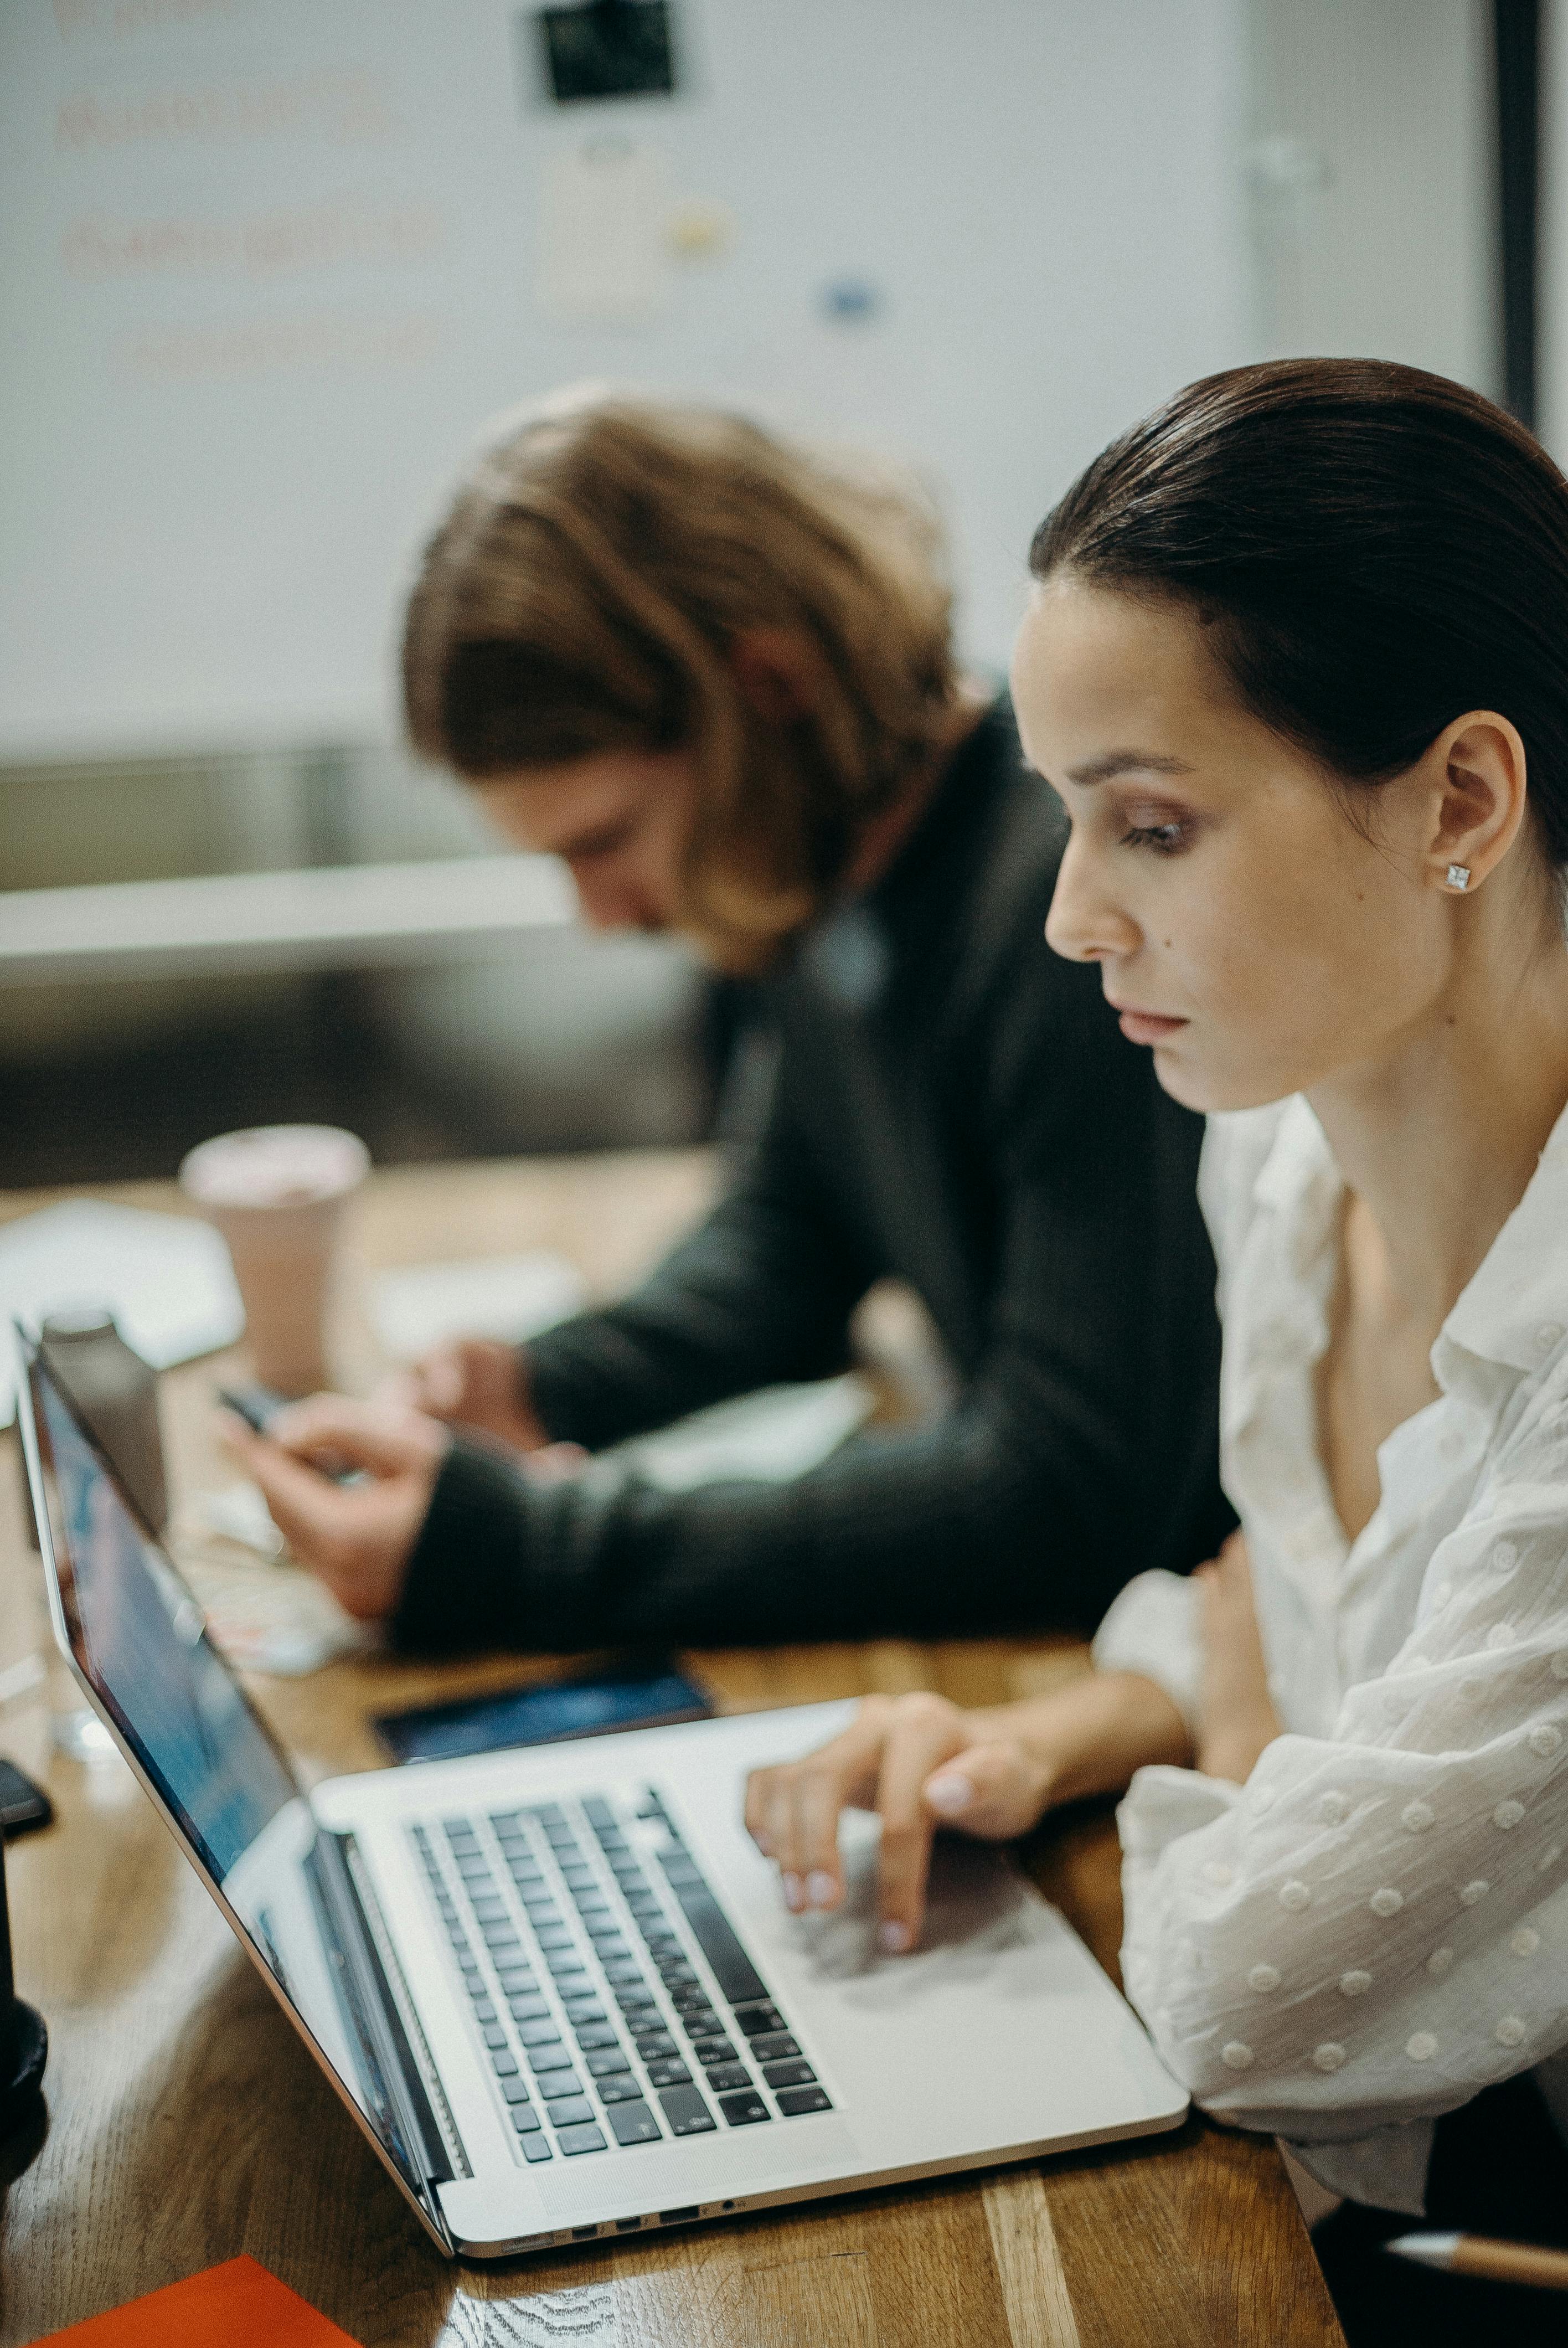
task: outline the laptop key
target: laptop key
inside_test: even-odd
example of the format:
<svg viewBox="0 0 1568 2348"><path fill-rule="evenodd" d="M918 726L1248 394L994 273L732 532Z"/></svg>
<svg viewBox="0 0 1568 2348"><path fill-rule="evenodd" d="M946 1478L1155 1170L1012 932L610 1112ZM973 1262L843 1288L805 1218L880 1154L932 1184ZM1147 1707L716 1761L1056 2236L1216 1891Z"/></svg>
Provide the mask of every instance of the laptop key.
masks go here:
<svg viewBox="0 0 1568 2348"><path fill-rule="evenodd" d="M751 2040L750 2051L753 2059L761 2064L800 2055L801 2050L795 2039L786 2031L755 2036Z"/></svg>
<svg viewBox="0 0 1568 2348"><path fill-rule="evenodd" d="M541 2116L530 2103L514 2106L509 2115L515 2131L519 2137L534 2134L542 2128Z"/></svg>
<svg viewBox="0 0 1568 2348"><path fill-rule="evenodd" d="M587 2098L579 2094L575 2096L560 2099L551 2099L545 2106L551 2126L559 2132L587 2123L591 2123L594 2117L593 2109Z"/></svg>
<svg viewBox="0 0 1568 2348"><path fill-rule="evenodd" d="M666 2033L665 2019L655 2010L629 2010L625 2024L635 2037L644 2041L655 2036L664 2039ZM655 2003L651 1995L643 1994L640 2000L640 2009L652 2009ZM670 2051L673 2051L673 2041L669 2041Z"/></svg>
<svg viewBox="0 0 1568 2348"><path fill-rule="evenodd" d="M611 2043L599 2051L587 2051L587 2069L594 2078L602 2078L630 2071L630 2062L623 2049L611 2039Z"/></svg>
<svg viewBox="0 0 1568 2348"><path fill-rule="evenodd" d="M619 2146L627 2147L661 2139L661 2133L657 2119L646 2101L640 2099L610 2106L606 2116Z"/></svg>
<svg viewBox="0 0 1568 2348"><path fill-rule="evenodd" d="M508 2048L496 2051L490 2055L491 2066L497 2078L511 2078L518 2073L518 2065L515 2056Z"/></svg>
<svg viewBox="0 0 1568 2348"><path fill-rule="evenodd" d="M514 2021L520 2025L530 2024L548 2018L549 2011L548 2002L538 1993L507 1997L508 2009Z"/></svg>
<svg viewBox="0 0 1568 2348"><path fill-rule="evenodd" d="M777 2095L778 2108L785 2116L801 2116L833 2109L829 2097L819 2085L784 2090Z"/></svg>
<svg viewBox="0 0 1568 2348"><path fill-rule="evenodd" d="M590 1990L562 1993L563 2002L569 2019L576 2027L587 2024L605 2024L608 2018L604 2007L598 2000L597 1993Z"/></svg>
<svg viewBox="0 0 1568 2348"><path fill-rule="evenodd" d="M677 2056L672 2055L654 2058L647 2063L649 2079L657 2087L676 2086L691 2084L692 2075L685 2063Z"/></svg>
<svg viewBox="0 0 1568 2348"><path fill-rule="evenodd" d="M641 2086L628 2074L618 2074L599 2079L597 2083L600 2098L607 2106L620 2102L641 2097Z"/></svg>
<svg viewBox="0 0 1568 2348"><path fill-rule="evenodd" d="M495 2020L484 2024L482 2034L486 2046L493 2050L499 2050L510 2044L509 2036L504 2026Z"/></svg>
<svg viewBox="0 0 1568 2348"><path fill-rule="evenodd" d="M772 2116L764 2101L753 2088L743 2092L730 2094L721 2096L719 2106L728 2126L736 2127L769 2121Z"/></svg>
<svg viewBox="0 0 1568 2348"><path fill-rule="evenodd" d="M645 1978L637 1962L629 1959L607 1962L604 1969L607 1979L614 1988L639 1988L646 1986Z"/></svg>
<svg viewBox="0 0 1568 2348"><path fill-rule="evenodd" d="M529 2101L529 2089L527 2081L518 2076L501 2081L501 2089L504 2098L509 2106L522 2106Z"/></svg>
<svg viewBox="0 0 1568 2348"><path fill-rule="evenodd" d="M752 2087L753 2084L750 2075L743 2065L733 2063L713 2066L705 2073L705 2083L711 2091L719 2094Z"/></svg>
<svg viewBox="0 0 1568 2348"><path fill-rule="evenodd" d="M693 2039L723 2036L727 2026L712 2008L704 2007L682 2011L681 2020L687 2035Z"/></svg>
<svg viewBox="0 0 1568 2348"><path fill-rule="evenodd" d="M787 2029L783 2016L769 2001L734 2006L733 2018L735 2024L749 2039L765 2034Z"/></svg>
<svg viewBox="0 0 1568 2348"><path fill-rule="evenodd" d="M672 2134L677 2137L713 2131L716 2125L700 2091L693 2085L679 2085L661 2093L660 2101Z"/></svg>
<svg viewBox="0 0 1568 2348"><path fill-rule="evenodd" d="M529 2048L528 2057L529 2067L537 2074L562 2072L571 2068L574 2058L571 2053L558 2040Z"/></svg>
<svg viewBox="0 0 1568 2348"><path fill-rule="evenodd" d="M542 2130L537 2133L527 2135L520 2139L520 2147L528 2162L532 2164L548 2160L552 2157L551 2147Z"/></svg>
<svg viewBox="0 0 1568 2348"><path fill-rule="evenodd" d="M677 1981L670 1984L671 2000L678 2012L711 2011L710 1993L705 1986L693 1978L688 1982Z"/></svg>
<svg viewBox="0 0 1568 2348"><path fill-rule="evenodd" d="M733 2043L726 2036L701 2041L694 2044L692 2051L704 2066L730 2064L736 2060L736 2050Z"/></svg>
<svg viewBox="0 0 1568 2348"><path fill-rule="evenodd" d="M657 2010L657 2003L653 1993L645 1983L641 1982L634 1985L618 1985L615 1990L617 2003L626 2015Z"/></svg>
<svg viewBox="0 0 1568 2348"><path fill-rule="evenodd" d="M536 1935L538 1944L548 1956L552 1953L573 1951L576 1945L572 1935L564 1926L558 1924L546 1924L538 1929Z"/></svg>
<svg viewBox="0 0 1568 2348"><path fill-rule="evenodd" d="M815 2083L816 2075L810 2064L803 2059L772 2062L764 2065L763 2075L767 2084L774 2089L790 2088Z"/></svg>
<svg viewBox="0 0 1568 2348"><path fill-rule="evenodd" d="M509 1912L505 1903L497 1898L488 1897L477 1897L472 1902L474 1915L482 1926L488 1923L509 1921Z"/></svg>
<svg viewBox="0 0 1568 2348"><path fill-rule="evenodd" d="M521 2023L518 2034L523 2044L528 2047L538 2047L559 2043L559 2027L546 2007L538 2018Z"/></svg>
<svg viewBox="0 0 1568 2348"><path fill-rule="evenodd" d="M574 1948L561 1951L547 1952L546 1961L553 1980L586 1975L587 1967Z"/></svg>
<svg viewBox="0 0 1568 2348"><path fill-rule="evenodd" d="M620 2040L614 2029L606 2024L580 2024L575 2030L579 2044L586 2054L608 2048L620 2053Z"/></svg>

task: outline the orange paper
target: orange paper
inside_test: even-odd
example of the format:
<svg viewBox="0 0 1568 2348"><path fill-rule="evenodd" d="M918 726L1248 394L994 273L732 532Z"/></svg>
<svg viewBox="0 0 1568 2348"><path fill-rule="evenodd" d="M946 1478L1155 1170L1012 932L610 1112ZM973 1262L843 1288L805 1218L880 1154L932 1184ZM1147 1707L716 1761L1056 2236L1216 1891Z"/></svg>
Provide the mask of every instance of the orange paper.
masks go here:
<svg viewBox="0 0 1568 2348"><path fill-rule="evenodd" d="M36 2348L357 2348L352 2339L251 2258L244 2255L48 2336Z"/></svg>

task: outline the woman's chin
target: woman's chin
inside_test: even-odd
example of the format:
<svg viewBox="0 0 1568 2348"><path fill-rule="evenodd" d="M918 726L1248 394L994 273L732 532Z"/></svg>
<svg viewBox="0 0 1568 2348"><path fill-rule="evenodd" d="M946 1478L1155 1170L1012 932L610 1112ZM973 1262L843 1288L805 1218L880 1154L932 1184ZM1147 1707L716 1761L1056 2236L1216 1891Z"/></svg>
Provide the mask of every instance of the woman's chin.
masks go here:
<svg viewBox="0 0 1568 2348"><path fill-rule="evenodd" d="M1158 1081L1170 1097L1183 1106L1201 1115L1232 1113L1267 1106L1291 1096L1299 1086L1292 1082L1281 1080L1276 1072L1218 1067L1182 1046L1189 1042L1186 1030L1179 1039L1153 1048L1153 1064Z"/></svg>

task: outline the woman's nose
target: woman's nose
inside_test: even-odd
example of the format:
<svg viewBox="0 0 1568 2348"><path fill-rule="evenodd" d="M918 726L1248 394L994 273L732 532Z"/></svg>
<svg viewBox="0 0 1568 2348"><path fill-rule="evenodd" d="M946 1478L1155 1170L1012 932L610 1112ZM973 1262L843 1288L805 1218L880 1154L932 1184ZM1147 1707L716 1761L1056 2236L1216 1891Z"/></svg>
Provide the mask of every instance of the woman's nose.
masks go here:
<svg viewBox="0 0 1568 2348"><path fill-rule="evenodd" d="M1064 959L1092 963L1128 953L1138 944L1138 928L1118 906L1097 878L1095 859L1074 834L1064 850L1044 932L1047 944Z"/></svg>

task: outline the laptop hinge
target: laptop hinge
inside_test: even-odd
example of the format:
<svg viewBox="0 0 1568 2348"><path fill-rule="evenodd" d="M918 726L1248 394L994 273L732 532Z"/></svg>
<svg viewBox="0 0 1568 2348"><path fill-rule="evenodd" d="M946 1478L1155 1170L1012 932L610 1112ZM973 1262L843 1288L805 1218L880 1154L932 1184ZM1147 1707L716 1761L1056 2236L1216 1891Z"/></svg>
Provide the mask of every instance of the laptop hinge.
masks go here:
<svg viewBox="0 0 1568 2348"><path fill-rule="evenodd" d="M389 2155L446 2242L453 2242L435 2187L442 2181L472 2172L353 1836L319 1830L303 1867L362 2086L365 2111Z"/></svg>

